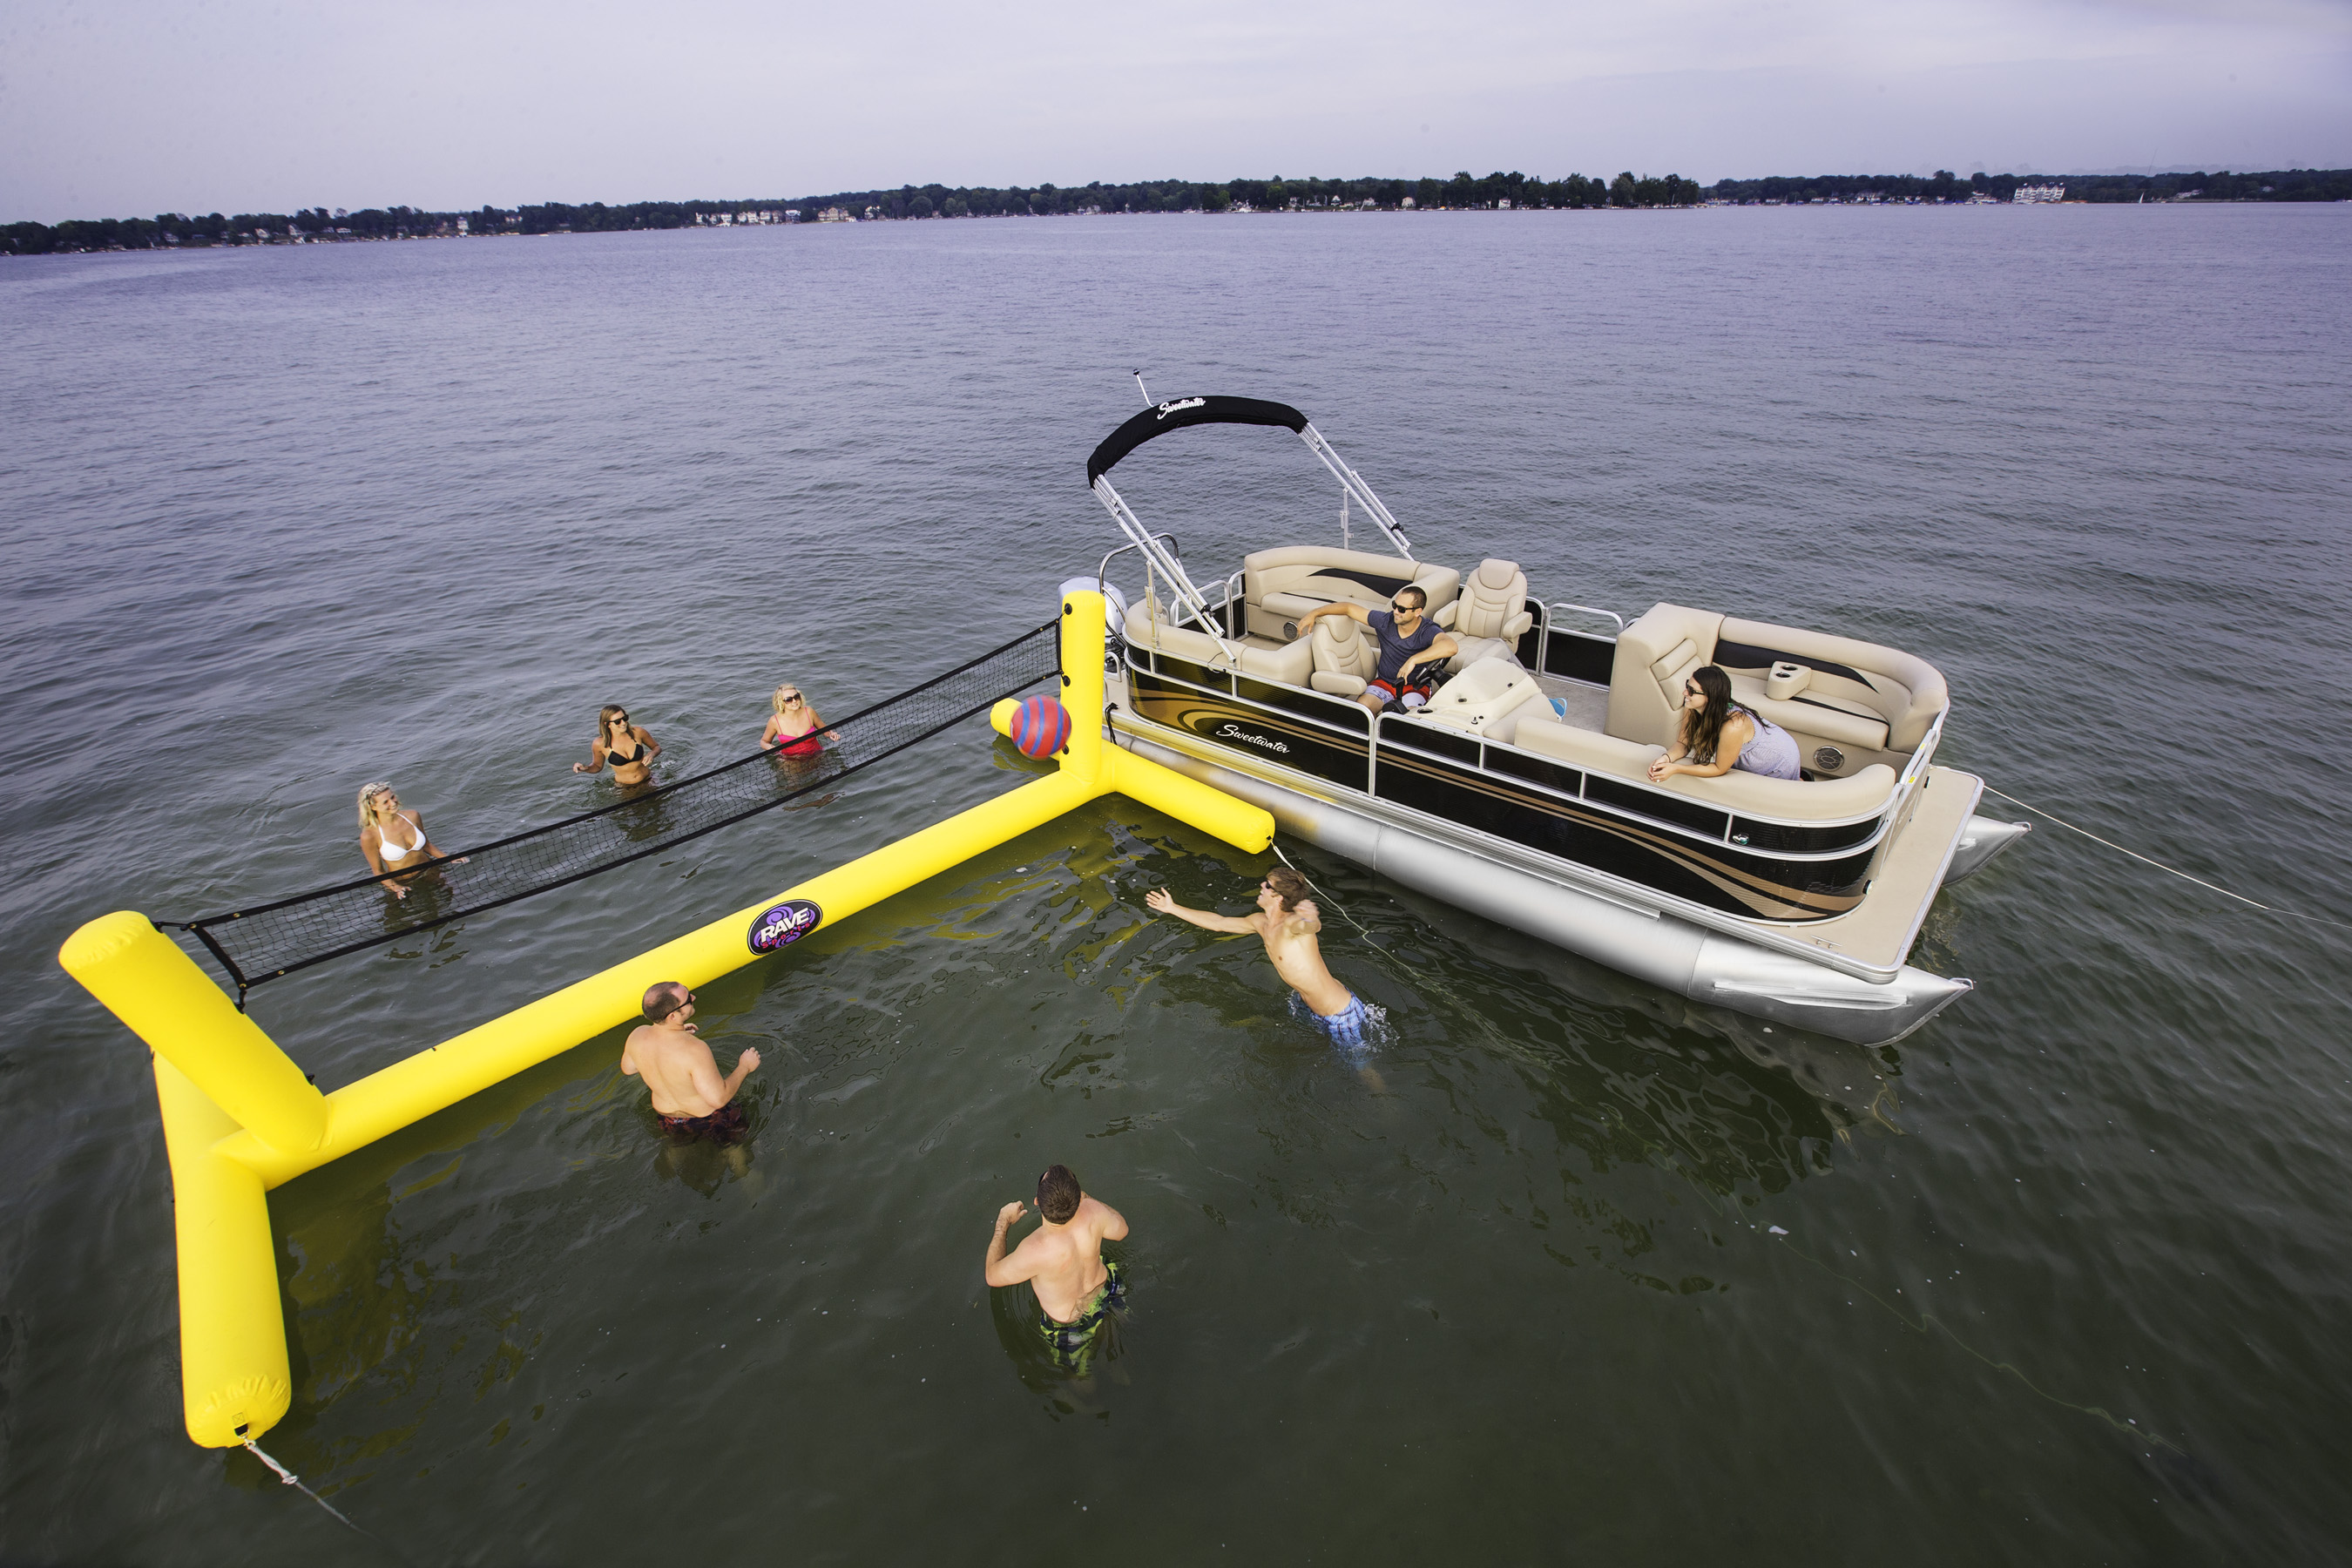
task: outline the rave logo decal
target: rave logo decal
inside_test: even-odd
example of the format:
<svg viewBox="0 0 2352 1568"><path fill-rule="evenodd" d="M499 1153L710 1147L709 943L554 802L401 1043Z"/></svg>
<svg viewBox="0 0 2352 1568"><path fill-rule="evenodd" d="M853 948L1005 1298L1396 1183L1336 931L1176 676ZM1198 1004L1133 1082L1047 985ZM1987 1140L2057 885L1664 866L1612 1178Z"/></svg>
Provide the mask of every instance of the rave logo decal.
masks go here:
<svg viewBox="0 0 2352 1568"><path fill-rule="evenodd" d="M756 954L769 953L787 945L817 928L823 919L822 910L815 903L802 900L791 900L770 908L754 920L749 936L750 950Z"/></svg>

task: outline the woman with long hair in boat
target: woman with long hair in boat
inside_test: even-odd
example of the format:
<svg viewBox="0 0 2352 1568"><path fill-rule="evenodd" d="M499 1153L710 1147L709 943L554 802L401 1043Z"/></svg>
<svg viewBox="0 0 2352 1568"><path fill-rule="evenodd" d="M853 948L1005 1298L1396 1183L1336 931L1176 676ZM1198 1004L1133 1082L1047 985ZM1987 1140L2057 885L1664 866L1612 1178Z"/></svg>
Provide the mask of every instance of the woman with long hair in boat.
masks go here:
<svg viewBox="0 0 2352 1568"><path fill-rule="evenodd" d="M405 900L409 890L404 874L418 870L428 862L445 858L445 854L431 843L418 810L403 808L392 784L373 781L361 788L357 799L361 847L372 871L381 879L381 885L397 899Z"/></svg>
<svg viewBox="0 0 2352 1568"><path fill-rule="evenodd" d="M606 705L600 710L598 733L588 763L572 764L574 773L599 773L608 761L613 765L614 782L625 786L645 783L650 777L649 763L661 752L661 745L643 728L633 725L625 706Z"/></svg>
<svg viewBox="0 0 2352 1568"><path fill-rule="evenodd" d="M1654 761L1647 773L1651 782L1661 783L1677 773L1711 778L1736 769L1794 782L1801 777L1799 747L1789 732L1733 700L1729 677L1720 668L1709 664L1695 669L1685 681L1676 750Z"/></svg>

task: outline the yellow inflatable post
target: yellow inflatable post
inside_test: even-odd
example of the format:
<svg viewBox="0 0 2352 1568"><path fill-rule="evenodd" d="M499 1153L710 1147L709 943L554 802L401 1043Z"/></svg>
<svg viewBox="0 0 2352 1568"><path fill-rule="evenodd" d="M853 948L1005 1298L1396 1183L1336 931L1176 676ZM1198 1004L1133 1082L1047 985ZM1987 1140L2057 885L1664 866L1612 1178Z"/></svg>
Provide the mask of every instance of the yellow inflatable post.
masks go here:
<svg viewBox="0 0 2352 1568"><path fill-rule="evenodd" d="M698 986L1116 790L1256 853L1272 842L1271 815L1104 742L1105 613L1101 595L1078 592L1064 599L1061 631L1062 700L1073 715L1073 732L1054 777L1043 778L721 919L322 1097L282 1051L143 916L121 911L80 928L59 952L60 963L152 1048L177 1208L184 1386L187 1430L198 1444L226 1447L263 1434L286 1413L292 1391L265 1192L638 1016L643 991L660 980Z"/></svg>

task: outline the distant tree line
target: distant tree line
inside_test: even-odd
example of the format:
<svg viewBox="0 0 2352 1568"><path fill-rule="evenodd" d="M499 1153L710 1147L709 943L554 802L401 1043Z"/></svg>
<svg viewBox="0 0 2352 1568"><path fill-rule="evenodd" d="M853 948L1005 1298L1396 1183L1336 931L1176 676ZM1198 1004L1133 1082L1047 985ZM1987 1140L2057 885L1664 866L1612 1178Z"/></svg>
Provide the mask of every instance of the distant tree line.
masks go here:
<svg viewBox="0 0 2352 1568"><path fill-rule="evenodd" d="M1515 172L1475 177L1465 170L1448 180L1364 178L1235 179L1217 184L1171 180L1125 184L1091 184L1082 186L948 187L938 184L826 194L789 204L803 210L838 208L855 217L902 218L1133 213L1378 209L1471 210L1691 205L1703 198L1698 183L1670 174L1658 179L1622 173L1612 181L1573 174L1553 182Z"/></svg>
<svg viewBox="0 0 2352 1568"><path fill-rule="evenodd" d="M0 254L14 255L495 234L537 235L688 227L751 210L814 220L833 208L856 219L1234 211L1585 209L1691 206L1706 200L1753 203L1858 200L1963 202L1980 195L2006 201L2021 184L2063 183L2068 198L2104 203L2168 200L2307 202L2352 200L2352 170L2291 170L2252 174L2207 173L2061 177L2015 174L1847 175L1723 180L1706 188L1679 175L1542 178L1514 172L1437 179L1235 179L1215 184L1173 180L1078 186L950 187L935 184L791 198L538 205L446 212L396 206L351 212L317 207L284 214L160 214L151 218L77 219L52 226L25 222L0 226Z"/></svg>
<svg viewBox="0 0 2352 1568"><path fill-rule="evenodd" d="M2352 200L2352 170L2294 170L2238 174L2224 172L2152 174L2049 175L1976 173L1963 180L1950 171L1937 171L1932 175L1832 175L1718 181L1706 191L1711 199L1741 203L1853 201L1875 195L1888 201L1964 202L1979 194L2007 202L2020 184L2063 184L2067 199L2099 204L2167 200L2315 202Z"/></svg>

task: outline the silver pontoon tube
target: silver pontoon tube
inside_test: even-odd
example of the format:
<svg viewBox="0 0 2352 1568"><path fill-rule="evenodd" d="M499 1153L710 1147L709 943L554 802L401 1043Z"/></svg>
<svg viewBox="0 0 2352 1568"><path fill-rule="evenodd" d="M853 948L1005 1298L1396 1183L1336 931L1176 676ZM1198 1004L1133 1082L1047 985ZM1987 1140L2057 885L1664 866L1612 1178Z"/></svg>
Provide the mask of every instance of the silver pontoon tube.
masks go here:
<svg viewBox="0 0 2352 1568"><path fill-rule="evenodd" d="M1972 814L1965 824L1945 876L1946 885L1974 874L2009 846L2032 830L2031 823L2003 822Z"/></svg>
<svg viewBox="0 0 2352 1568"><path fill-rule="evenodd" d="M1887 984L1874 984L1701 928L1664 912L1579 890L1389 826L1359 813L1121 732L1117 740L1141 755L1270 811L1283 830L1358 862L1390 879L1688 998L1864 1046L1898 1041L1974 985L1967 979L1940 977L1906 964Z"/></svg>

